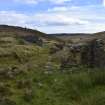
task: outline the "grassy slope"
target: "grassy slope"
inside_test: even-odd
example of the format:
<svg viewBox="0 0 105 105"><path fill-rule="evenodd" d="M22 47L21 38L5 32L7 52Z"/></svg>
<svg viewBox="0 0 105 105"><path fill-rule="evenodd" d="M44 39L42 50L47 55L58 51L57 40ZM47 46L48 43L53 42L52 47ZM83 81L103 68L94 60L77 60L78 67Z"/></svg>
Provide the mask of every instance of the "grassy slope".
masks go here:
<svg viewBox="0 0 105 105"><path fill-rule="evenodd" d="M94 69L94 73L93 70L84 67L72 68L68 71L64 72L60 71L56 62L50 62L51 56L49 53L49 45L45 45L42 47L36 46L38 45L26 44L20 44L20 41L17 39L13 39L13 37L8 37L10 38L6 38L2 39L0 46L0 105L105 105L105 70L102 70ZM76 72L71 72L71 71L75 71ZM50 67L47 66L50 65Z"/></svg>
<svg viewBox="0 0 105 105"><path fill-rule="evenodd" d="M46 33L41 32L37 30L25 28L16 26L15 26L1 25L0 26L0 34L2 34L2 36L7 36L7 35L15 37L19 37L24 38L24 39L28 37L29 38L33 38L37 37L43 39L53 41L51 40L55 41L64 42L62 40L56 37L51 36L46 34Z"/></svg>
<svg viewBox="0 0 105 105"><path fill-rule="evenodd" d="M23 45L21 50L19 45L16 49L19 47L19 51L15 51L20 55L16 58L3 58L0 63L2 68L8 72L8 75L6 76L1 77L0 85L1 89L4 87L4 91L8 91L7 93L3 93L5 98L11 100L9 105L14 102L18 105L104 105L105 101L104 102L105 96L105 72L98 72L88 73L86 68L71 68L73 69L80 72L75 73L67 72L64 73L59 70L58 71L56 67L57 66L53 67L52 72L48 71L45 67L46 63L48 60L48 55L47 50L31 46L31 50L35 50L38 49L37 51L39 50L39 52L35 51L34 56L33 54L32 58L28 56L27 52L23 49ZM15 67L16 69L19 73L18 72L15 76L15 71L13 74L9 74L8 70L9 71L10 71ZM29 45L26 49L29 47L29 51L30 50L30 46ZM10 91L11 94L6 94ZM23 59L19 61L18 60L18 59Z"/></svg>

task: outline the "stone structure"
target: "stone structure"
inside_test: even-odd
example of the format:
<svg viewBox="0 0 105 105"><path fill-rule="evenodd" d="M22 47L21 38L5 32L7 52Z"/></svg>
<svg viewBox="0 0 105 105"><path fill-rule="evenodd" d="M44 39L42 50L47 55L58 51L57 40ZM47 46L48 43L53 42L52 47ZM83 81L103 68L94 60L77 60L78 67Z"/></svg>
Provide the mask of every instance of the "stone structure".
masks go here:
<svg viewBox="0 0 105 105"><path fill-rule="evenodd" d="M105 45L103 41L104 40L98 39L99 40L95 39L87 43L87 45L83 47L81 54L81 63L84 65L88 65L90 67L105 67L105 53L104 49Z"/></svg>
<svg viewBox="0 0 105 105"><path fill-rule="evenodd" d="M94 39L92 40L84 43L78 44L74 44L66 46L69 48L69 54L66 60L65 59L62 61L61 62L61 68L69 67L67 68L69 68L73 66L84 65L90 67L95 67L104 68L105 66L105 51L104 49L105 45L103 40L99 39Z"/></svg>

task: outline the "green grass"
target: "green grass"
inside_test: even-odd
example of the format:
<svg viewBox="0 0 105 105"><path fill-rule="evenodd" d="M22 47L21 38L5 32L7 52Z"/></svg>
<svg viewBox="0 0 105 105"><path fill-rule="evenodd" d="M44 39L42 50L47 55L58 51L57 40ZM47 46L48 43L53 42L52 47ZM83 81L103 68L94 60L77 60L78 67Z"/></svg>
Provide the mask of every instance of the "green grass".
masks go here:
<svg viewBox="0 0 105 105"><path fill-rule="evenodd" d="M105 69L91 69L84 67L73 67L67 70L63 70L63 71L59 69L59 58L62 54L62 52L55 56L55 57L49 54L49 47L52 45L45 45L42 47L30 44L20 44L16 42L18 41L12 41L14 39L9 39L10 42L11 40L14 44L8 45L6 42L4 46L0 46L0 105L105 105ZM62 55L64 56L67 54L66 51L65 54ZM50 67L47 66L50 65ZM6 40L9 38L5 39Z"/></svg>
<svg viewBox="0 0 105 105"><path fill-rule="evenodd" d="M105 74L105 70L100 73L96 72L92 72L88 73L89 72L68 73L68 72L63 73L59 71L53 71L52 73L48 74L46 74L44 70L39 69L31 69L33 70L24 71L23 69L23 74L20 74L16 76L13 80L11 79L7 81L8 85L10 85L9 87L12 91L13 93L9 98L17 103L15 104L18 105L59 105L104 105L105 103L104 98L105 100L105 82L104 84L105 78L101 76L103 75L101 74ZM27 90L31 91L31 93L26 93Z"/></svg>

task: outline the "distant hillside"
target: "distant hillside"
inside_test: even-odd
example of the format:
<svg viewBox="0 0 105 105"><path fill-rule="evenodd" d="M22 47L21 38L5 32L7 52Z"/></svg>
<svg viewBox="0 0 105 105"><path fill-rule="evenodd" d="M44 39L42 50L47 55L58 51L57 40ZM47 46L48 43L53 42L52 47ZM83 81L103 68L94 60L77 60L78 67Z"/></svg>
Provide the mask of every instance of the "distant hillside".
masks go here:
<svg viewBox="0 0 105 105"><path fill-rule="evenodd" d="M72 40L74 42L79 42L89 40L95 38L100 38L105 39L105 32L101 32L92 34L86 33L60 33L48 34L41 32L37 30L25 28L16 26L0 25L0 36L4 36L2 37L7 36L17 37L23 39L24 39L24 40L32 43L37 41L41 39L41 40L46 41L52 41L63 42Z"/></svg>
<svg viewBox="0 0 105 105"><path fill-rule="evenodd" d="M102 32L94 33L94 35L96 38L100 38L105 40L105 31Z"/></svg>
<svg viewBox="0 0 105 105"><path fill-rule="evenodd" d="M44 33L37 30L25 28L16 26L1 25L0 26L0 36L4 36L2 37L7 36L18 37L22 38L27 41L30 42L35 42L39 39L44 40L48 40L61 41L60 39L53 36L50 36Z"/></svg>
<svg viewBox="0 0 105 105"><path fill-rule="evenodd" d="M94 33L95 34L100 35L105 34L105 31L100 32Z"/></svg>
<svg viewBox="0 0 105 105"><path fill-rule="evenodd" d="M89 40L94 39L92 38L96 38L99 39L97 38L104 39L105 39L105 31L101 32L95 33L92 34L88 33L65 33L53 34L49 34L50 36L54 36L58 38L63 40L68 41L72 40L74 42L79 42L84 41L82 42Z"/></svg>
<svg viewBox="0 0 105 105"><path fill-rule="evenodd" d="M93 34L83 33L61 33L57 34L49 34L50 36L54 36L62 40L67 41L71 41L76 42L85 41L93 37Z"/></svg>
<svg viewBox="0 0 105 105"><path fill-rule="evenodd" d="M65 36L85 36L90 35L92 34L80 33L56 33L58 34L54 33L56 34L48 34L51 35L60 37Z"/></svg>
<svg viewBox="0 0 105 105"><path fill-rule="evenodd" d="M31 35L35 34L37 37L37 35L41 36L41 37L45 35L46 34L39 31L31 29L21 27L15 26L1 25L0 26L0 32L5 32L3 31L8 32L14 32L18 34L20 34L20 36L28 36L30 34Z"/></svg>

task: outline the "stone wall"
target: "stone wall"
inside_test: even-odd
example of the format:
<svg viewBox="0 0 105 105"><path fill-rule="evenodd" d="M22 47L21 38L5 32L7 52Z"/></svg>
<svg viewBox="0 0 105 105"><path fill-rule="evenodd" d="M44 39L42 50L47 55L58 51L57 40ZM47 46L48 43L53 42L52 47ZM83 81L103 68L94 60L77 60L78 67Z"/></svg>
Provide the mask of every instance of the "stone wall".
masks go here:
<svg viewBox="0 0 105 105"><path fill-rule="evenodd" d="M87 43L87 45L83 47L82 51L81 52L81 64L86 65L88 65L90 67L105 67L105 53L104 49L105 45L103 40L99 39L95 39Z"/></svg>

